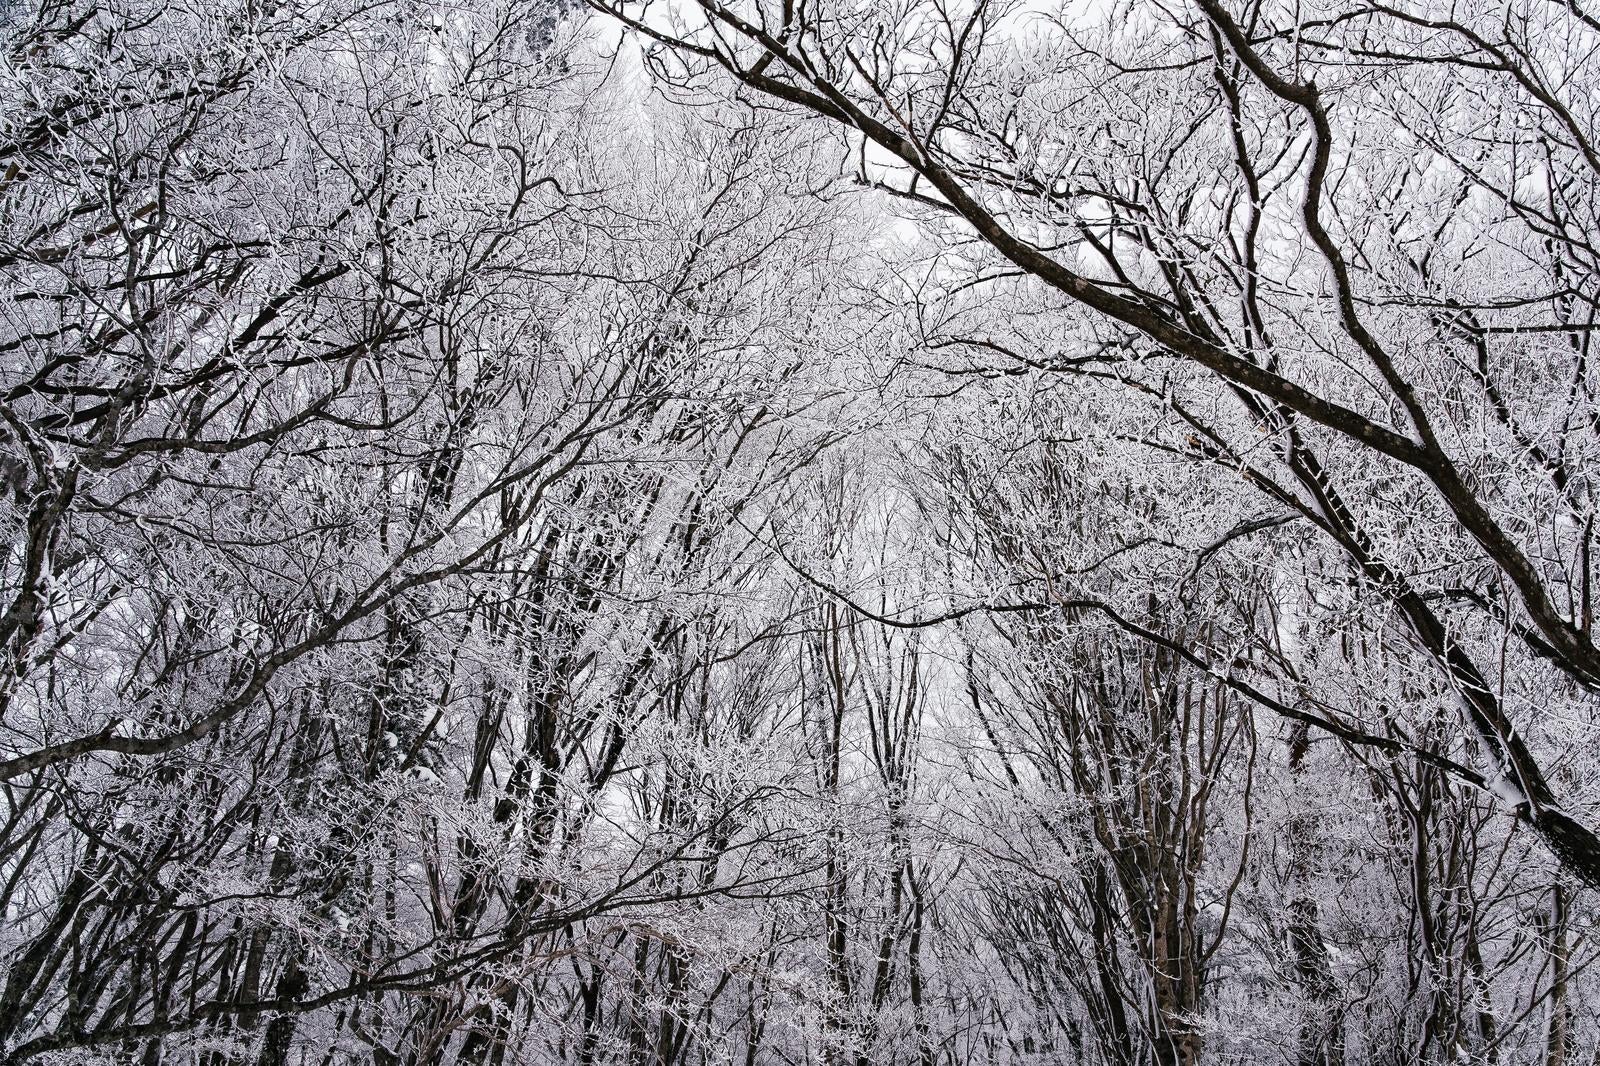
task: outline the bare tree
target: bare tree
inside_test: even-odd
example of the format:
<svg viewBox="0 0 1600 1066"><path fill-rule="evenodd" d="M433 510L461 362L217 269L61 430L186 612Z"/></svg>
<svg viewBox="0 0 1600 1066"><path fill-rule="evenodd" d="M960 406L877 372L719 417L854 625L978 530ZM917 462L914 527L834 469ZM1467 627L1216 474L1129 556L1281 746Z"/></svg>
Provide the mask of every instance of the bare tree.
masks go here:
<svg viewBox="0 0 1600 1066"><path fill-rule="evenodd" d="M1458 775L1498 794L1584 882L1600 885L1600 839L1557 793L1521 692L1503 692L1484 663L1497 633L1514 640L1522 677L1552 669L1579 702L1600 674L1588 620L1587 443L1586 193L1597 177L1586 117L1590 29L1582 14L1551 4L1503 18L1500 9L1341 7L1312 18L1270 6L1117 7L1100 17L994 3L915 3L870 11L849 6L706 3L695 5L697 20L658 20L653 4L598 4L644 36L674 46L658 65L667 78L720 67L752 93L835 123L861 150L862 179L916 205L991 287L1049 293L1095 342L1037 347L996 330L940 338L987 374L1029 367L1116 382L1151 397L1149 443L1235 472L1332 541L1450 685L1481 771ZM1418 555L1458 563L1441 578Z"/></svg>
<svg viewBox="0 0 1600 1066"><path fill-rule="evenodd" d="M505 1061L526 999L577 922L729 891L784 891L740 858L783 832L756 817L772 786L734 782L686 817L616 819L613 794L664 752L638 740L693 662L673 657L699 601L733 591L745 532L729 518L805 462L826 436L783 428L803 393L773 394L793 365L744 361L751 347L782 351L786 294L762 293L762 271L802 239L825 240L833 209L772 175L747 115L656 129L674 152L653 170L624 154L630 97L609 94L605 59L558 35L540 4L462 9L396 5L199 7L132 5L35 7L8 27L14 111L4 144L5 418L10 431L4 704L6 974L0 994L0 1036L13 1062L90 1047L139 1057L289 1063L311 1048L352 1043L378 1062Z"/></svg>
<svg viewBox="0 0 1600 1066"><path fill-rule="evenodd" d="M0 12L0 1062L213 1066L879 1066L1429 1062L1586 1064L1600 1036L1600 841L1592 591L1594 68L1600 25L1572 3L1323 5L792 0L320 0L316 3L24 0Z"/></svg>

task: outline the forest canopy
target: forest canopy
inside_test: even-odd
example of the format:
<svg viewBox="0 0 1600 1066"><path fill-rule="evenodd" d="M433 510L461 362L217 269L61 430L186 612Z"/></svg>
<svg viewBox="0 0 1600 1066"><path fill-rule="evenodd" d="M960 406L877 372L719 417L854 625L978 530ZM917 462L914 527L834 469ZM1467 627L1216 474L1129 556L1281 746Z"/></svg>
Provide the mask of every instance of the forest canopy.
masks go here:
<svg viewBox="0 0 1600 1066"><path fill-rule="evenodd" d="M1600 1066L1600 669L1592 553L1600 493L1600 373L1590 360L1600 309L1600 17L1579 0L1183 0L8 0L0 26L0 1063L222 1066L1160 1066L1460 1063Z"/></svg>

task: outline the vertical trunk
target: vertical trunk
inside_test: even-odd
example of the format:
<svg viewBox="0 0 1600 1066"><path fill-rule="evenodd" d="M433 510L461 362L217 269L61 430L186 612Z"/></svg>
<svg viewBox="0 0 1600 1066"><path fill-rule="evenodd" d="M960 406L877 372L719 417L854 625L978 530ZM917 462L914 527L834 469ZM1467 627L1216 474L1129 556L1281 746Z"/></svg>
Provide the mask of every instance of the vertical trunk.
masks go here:
<svg viewBox="0 0 1600 1066"><path fill-rule="evenodd" d="M1314 881L1314 846L1317 830L1312 818L1297 814L1289 824L1291 896L1288 906L1288 944L1298 982L1310 1008L1311 1016L1300 1029L1298 1059L1299 1066L1339 1066L1344 1060L1344 1038L1338 1012L1332 1008L1337 992L1331 958L1321 931L1319 905L1309 890ZM1300 781L1305 773L1305 759L1309 749L1309 727L1298 722L1291 733L1289 745L1289 767L1292 780Z"/></svg>
<svg viewBox="0 0 1600 1066"><path fill-rule="evenodd" d="M285 1010L278 1013L267 1026L259 1066L287 1066L298 1015L293 1010ZM291 956L286 969L276 988L275 998L283 1002L292 1004L303 997L309 986L307 975L297 959Z"/></svg>
<svg viewBox="0 0 1600 1066"><path fill-rule="evenodd" d="M1567 901L1564 889L1558 884L1552 891L1549 953L1551 964L1551 981L1549 993L1549 1019L1545 1058L1545 1066L1569 1066L1573 1062L1572 1031L1572 1010L1569 1000L1569 958ZM1600 1049L1596 1049L1597 1059L1600 1059Z"/></svg>

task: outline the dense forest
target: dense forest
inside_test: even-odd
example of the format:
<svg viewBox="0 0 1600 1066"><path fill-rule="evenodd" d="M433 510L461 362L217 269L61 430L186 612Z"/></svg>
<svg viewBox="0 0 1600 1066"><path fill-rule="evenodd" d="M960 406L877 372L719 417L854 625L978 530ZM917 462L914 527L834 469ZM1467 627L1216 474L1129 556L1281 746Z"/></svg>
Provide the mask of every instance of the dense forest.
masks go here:
<svg viewBox="0 0 1600 1066"><path fill-rule="evenodd" d="M1589 0L391 0L387 0L3 0L0 31L0 1063L45 1066L1159 1066L1459 1063L1600 1066L1600 663L1594 554L1600 477L1600 7Z"/></svg>

